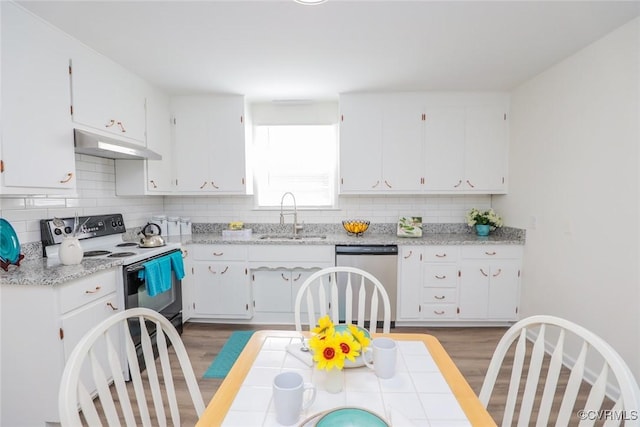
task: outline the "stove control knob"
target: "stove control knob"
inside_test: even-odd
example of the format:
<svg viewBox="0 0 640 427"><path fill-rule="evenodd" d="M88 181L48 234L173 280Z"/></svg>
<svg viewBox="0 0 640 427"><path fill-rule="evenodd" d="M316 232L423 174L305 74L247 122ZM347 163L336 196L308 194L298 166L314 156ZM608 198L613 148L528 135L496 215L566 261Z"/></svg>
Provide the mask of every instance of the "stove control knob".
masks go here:
<svg viewBox="0 0 640 427"><path fill-rule="evenodd" d="M60 235L62 234L62 230L58 228L55 228L54 230L54 234L59 236Z"/></svg>
<svg viewBox="0 0 640 427"><path fill-rule="evenodd" d="M72 229L70 226L66 226L64 229L64 230L67 235L71 234L73 230Z"/></svg>

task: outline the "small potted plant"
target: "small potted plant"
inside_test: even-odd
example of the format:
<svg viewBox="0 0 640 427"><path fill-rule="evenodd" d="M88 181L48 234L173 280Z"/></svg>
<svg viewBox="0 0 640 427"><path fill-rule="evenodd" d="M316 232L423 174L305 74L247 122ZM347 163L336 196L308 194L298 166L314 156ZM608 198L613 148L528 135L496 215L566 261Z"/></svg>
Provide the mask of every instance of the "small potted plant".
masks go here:
<svg viewBox="0 0 640 427"><path fill-rule="evenodd" d="M471 227L475 227L476 233L479 236L488 236L490 231L503 226L502 218L491 209L481 211L476 208L472 208L466 215L467 224Z"/></svg>

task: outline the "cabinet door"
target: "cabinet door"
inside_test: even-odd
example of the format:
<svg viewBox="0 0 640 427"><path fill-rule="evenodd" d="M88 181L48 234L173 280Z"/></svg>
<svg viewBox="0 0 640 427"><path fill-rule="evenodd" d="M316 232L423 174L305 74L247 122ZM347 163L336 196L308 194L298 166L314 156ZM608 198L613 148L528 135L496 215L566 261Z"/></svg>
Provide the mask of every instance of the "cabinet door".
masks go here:
<svg viewBox="0 0 640 427"><path fill-rule="evenodd" d="M381 180L382 172L382 113L383 107L378 95L347 95L340 98L341 119L340 126L340 193L367 193L379 191L384 185Z"/></svg>
<svg viewBox="0 0 640 427"><path fill-rule="evenodd" d="M400 248L399 269L398 294L398 319L416 319L420 318L421 310L422 266L420 247L404 246Z"/></svg>
<svg viewBox="0 0 640 427"><path fill-rule="evenodd" d="M181 191L201 194L246 194L246 182L245 147L243 115L244 101L242 97L209 97L187 96L172 98L172 105L174 116L174 132L173 136L175 157L176 188Z"/></svg>
<svg viewBox="0 0 640 427"><path fill-rule="evenodd" d="M72 58L72 90L73 120L77 123L142 145L146 145L145 97L144 92L145 82L109 59L93 51L86 49Z"/></svg>
<svg viewBox="0 0 640 427"><path fill-rule="evenodd" d="M147 169L146 188L149 193L164 193L173 190L173 155L171 141L171 116L169 98L158 90L151 87L147 97L147 147L152 150L162 155L162 160L151 160L143 161Z"/></svg>
<svg viewBox="0 0 640 427"><path fill-rule="evenodd" d="M465 155L464 159L465 171L464 186L466 191L501 192L505 191L505 179L506 175L508 134L505 107L483 106L485 107L471 107L466 109L465 132Z"/></svg>
<svg viewBox="0 0 640 427"><path fill-rule="evenodd" d="M74 348L84 335L96 325L116 313L117 301L116 293L114 292L107 296L68 313L62 317L63 343L65 360L67 360ZM92 374L88 366L85 366L81 372L81 378L90 393L95 392L95 387ZM98 347L99 351L96 353L99 361L104 366L108 366L106 347L102 342ZM121 341L119 329L113 328L110 332L111 341L118 349Z"/></svg>
<svg viewBox="0 0 640 427"><path fill-rule="evenodd" d="M293 312L292 291L292 277L291 270L287 269L276 269L274 270L253 270L251 274L252 278L254 305L255 312L264 312L289 313Z"/></svg>
<svg viewBox="0 0 640 427"><path fill-rule="evenodd" d="M210 125L212 129L210 163L210 185L215 192L245 194L246 192L245 138L244 111L244 97L223 98L215 103L215 108L211 117Z"/></svg>
<svg viewBox="0 0 640 427"><path fill-rule="evenodd" d="M425 178L424 189L428 191L435 191L452 192L463 188L465 140L465 113L464 108L448 107L444 108L430 108L425 110Z"/></svg>
<svg viewBox="0 0 640 427"><path fill-rule="evenodd" d="M2 2L1 39L2 62L1 67L2 88L1 149L3 171L0 175L3 194L65 194L74 193L76 188L75 161L73 146L73 132L70 116L69 76L68 71L71 42L68 37L23 11L10 2Z"/></svg>
<svg viewBox="0 0 640 427"><path fill-rule="evenodd" d="M465 263L461 268L459 300L459 317L465 319L487 319L489 300L490 265L487 263Z"/></svg>
<svg viewBox="0 0 640 427"><path fill-rule="evenodd" d="M301 286L306 280L310 276L315 272L320 270L320 268L314 268L308 269L296 268L291 271L292 285L292 311L294 310L294 306L296 298ZM327 297L327 303L326 312L329 313L329 285L328 280L325 284L325 294ZM300 311L301 313L305 314L308 312L306 302L303 300ZM307 319L307 317L303 317L303 324ZM314 308L318 311L318 306ZM314 302L318 301L317 297Z"/></svg>
<svg viewBox="0 0 640 427"><path fill-rule="evenodd" d="M509 261L496 262L491 266L489 293L488 318L494 319L516 320L519 303L519 298L520 266L519 262Z"/></svg>
<svg viewBox="0 0 640 427"><path fill-rule="evenodd" d="M210 131L207 121L208 113L205 103L200 99L188 97L172 98L172 106L174 118L173 139L174 143L176 182L176 190L188 192L197 191L205 193L212 189L209 183L209 170L210 166L209 155L211 148L208 144Z"/></svg>
<svg viewBox="0 0 640 427"><path fill-rule="evenodd" d="M250 318L252 314L251 309L251 294L245 262L194 262L195 275L194 298L194 316L198 315L233 318Z"/></svg>
<svg viewBox="0 0 640 427"><path fill-rule="evenodd" d="M423 169L423 131L424 127L422 103L415 95L385 97L382 132L382 183L379 189L385 192L410 192L415 193L421 191L421 181Z"/></svg>

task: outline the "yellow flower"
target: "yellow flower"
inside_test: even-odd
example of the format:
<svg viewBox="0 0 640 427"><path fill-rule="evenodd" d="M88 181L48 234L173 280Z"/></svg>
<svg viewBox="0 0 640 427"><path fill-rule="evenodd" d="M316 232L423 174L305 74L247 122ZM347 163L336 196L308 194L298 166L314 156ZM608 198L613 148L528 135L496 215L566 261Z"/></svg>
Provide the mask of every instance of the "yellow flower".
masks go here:
<svg viewBox="0 0 640 427"><path fill-rule="evenodd" d="M334 331L334 325L329 316L330 315L325 315L318 320L318 326L311 331L314 334L328 336L333 335Z"/></svg>
<svg viewBox="0 0 640 427"><path fill-rule="evenodd" d="M359 356L359 351L361 347L360 343L354 339L354 337L349 333L345 331L344 333L335 332L334 338L338 341L341 352L343 353L345 358L349 359L351 361L355 361L355 357Z"/></svg>
<svg viewBox="0 0 640 427"><path fill-rule="evenodd" d="M335 335L323 337L325 338L315 340L313 349L314 349L313 359L317 362L317 369L323 369L330 370L334 368L341 369L344 367L345 353L342 351L340 338Z"/></svg>
<svg viewBox="0 0 640 427"><path fill-rule="evenodd" d="M360 345L362 349L364 349L368 347L370 343L370 339L366 337L364 330L360 329L356 326L352 324L347 325L347 327L356 342L357 341Z"/></svg>

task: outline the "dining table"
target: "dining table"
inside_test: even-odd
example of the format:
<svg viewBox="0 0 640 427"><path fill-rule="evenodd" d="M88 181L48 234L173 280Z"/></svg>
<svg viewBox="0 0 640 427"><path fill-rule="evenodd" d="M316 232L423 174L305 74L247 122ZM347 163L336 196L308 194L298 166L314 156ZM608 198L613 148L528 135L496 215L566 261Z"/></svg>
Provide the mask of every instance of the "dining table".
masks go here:
<svg viewBox="0 0 640 427"><path fill-rule="evenodd" d="M396 372L391 379L381 379L367 366L343 368L343 389L337 393L331 393L324 388L325 371L317 369L304 345L308 332L275 330L262 330L254 333L200 417L196 427L231 426L278 426L272 399L272 384L274 376L285 371L299 372L306 381L315 385L317 391L314 402L300 414L299 426L313 425L324 414L336 408L359 408L374 413L393 427L496 426L495 422L480 401L437 338L429 334L413 333L373 333L371 337L388 337L397 342Z"/></svg>

